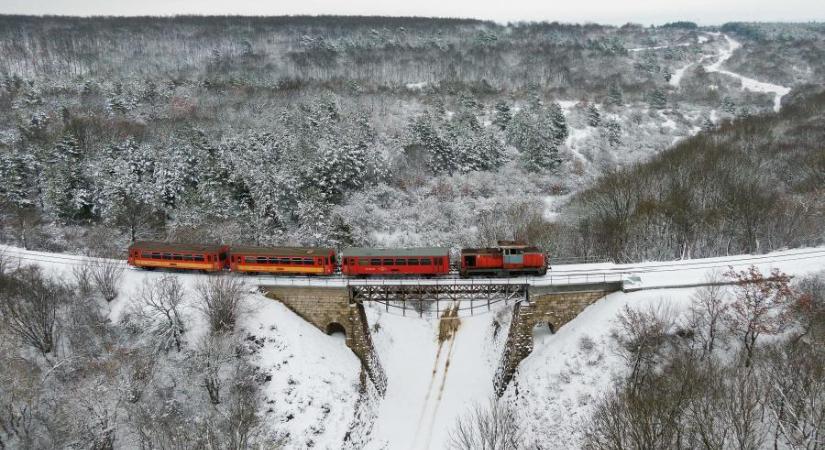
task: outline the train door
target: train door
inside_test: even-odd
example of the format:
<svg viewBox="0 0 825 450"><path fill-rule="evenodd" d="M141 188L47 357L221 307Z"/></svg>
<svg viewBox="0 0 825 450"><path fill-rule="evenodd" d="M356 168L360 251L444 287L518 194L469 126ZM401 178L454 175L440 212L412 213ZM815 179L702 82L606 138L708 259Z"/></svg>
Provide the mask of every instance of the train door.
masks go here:
<svg viewBox="0 0 825 450"><path fill-rule="evenodd" d="M463 264L464 262L464 267L468 268L472 268L476 266L476 255L466 255L465 254Z"/></svg>

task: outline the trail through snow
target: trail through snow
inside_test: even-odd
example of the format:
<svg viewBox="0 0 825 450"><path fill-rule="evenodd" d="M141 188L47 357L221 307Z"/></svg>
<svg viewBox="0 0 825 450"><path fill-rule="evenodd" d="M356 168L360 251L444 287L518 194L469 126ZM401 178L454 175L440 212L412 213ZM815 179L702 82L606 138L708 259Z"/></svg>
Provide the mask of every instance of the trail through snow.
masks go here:
<svg viewBox="0 0 825 450"><path fill-rule="evenodd" d="M739 79L742 85L742 89L754 92L769 93L774 94L774 111L778 112L781 108L781 99L790 92L791 88L767 82L762 82L721 68L724 63L730 59L735 51L741 47L741 43L731 38L727 34L722 34L727 44L727 48L722 48L718 58L715 62L709 65L705 65L705 70L709 72L715 72L730 76Z"/></svg>

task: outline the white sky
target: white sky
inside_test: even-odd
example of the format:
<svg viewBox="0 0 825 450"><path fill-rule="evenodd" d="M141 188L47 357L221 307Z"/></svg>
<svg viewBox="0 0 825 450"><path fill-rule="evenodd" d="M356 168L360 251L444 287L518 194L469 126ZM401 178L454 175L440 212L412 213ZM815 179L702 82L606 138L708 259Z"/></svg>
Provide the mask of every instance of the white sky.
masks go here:
<svg viewBox="0 0 825 450"><path fill-rule="evenodd" d="M729 21L790 21L801 22L825 20L825 0L562 0L509 0L505 1L471 0L223 0L0 0L0 14L117 15L231 14L238 15L268 15L323 14L464 17L487 19L503 22L520 20L574 22L593 22L613 24L633 23L656 24L677 20L691 20L703 25L720 24Z"/></svg>

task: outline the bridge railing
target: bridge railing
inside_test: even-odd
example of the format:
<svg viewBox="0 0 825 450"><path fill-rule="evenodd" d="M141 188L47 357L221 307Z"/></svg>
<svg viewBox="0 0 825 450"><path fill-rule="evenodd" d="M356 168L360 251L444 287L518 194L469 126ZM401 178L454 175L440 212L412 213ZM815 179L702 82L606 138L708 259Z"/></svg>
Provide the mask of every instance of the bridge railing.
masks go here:
<svg viewBox="0 0 825 450"><path fill-rule="evenodd" d="M262 284L275 286L318 287L381 286L448 286L463 285L467 286L478 285L521 285L542 286L608 283L623 282L629 274L624 272L602 271L604 272L589 272L549 273L545 276L527 276L507 278L460 278L456 276L445 278L350 278L340 275L329 277L290 277L258 275L255 280Z"/></svg>

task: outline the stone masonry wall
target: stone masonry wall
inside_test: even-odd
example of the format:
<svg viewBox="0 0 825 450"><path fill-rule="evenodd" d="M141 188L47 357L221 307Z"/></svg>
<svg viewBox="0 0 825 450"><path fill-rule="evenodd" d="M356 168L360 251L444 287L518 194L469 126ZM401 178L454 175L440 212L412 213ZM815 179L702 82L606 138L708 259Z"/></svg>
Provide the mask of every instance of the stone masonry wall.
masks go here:
<svg viewBox="0 0 825 450"><path fill-rule="evenodd" d="M383 395L386 388L386 376L374 349L364 308L362 304L350 301L350 296L348 288L307 287L286 287L262 286L268 297L279 301L302 318L327 334L334 330L334 324L338 324L344 329L346 336L346 344L356 355L361 361L362 367L375 385L377 390Z"/></svg>
<svg viewBox="0 0 825 450"><path fill-rule="evenodd" d="M539 324L549 324L552 330L557 330L574 318L588 306L614 290L608 290L539 293L531 295L529 301L514 305L512 319L504 351L495 376L494 384L497 396L501 396L514 376L521 361L529 355L533 348L533 331L535 326Z"/></svg>

